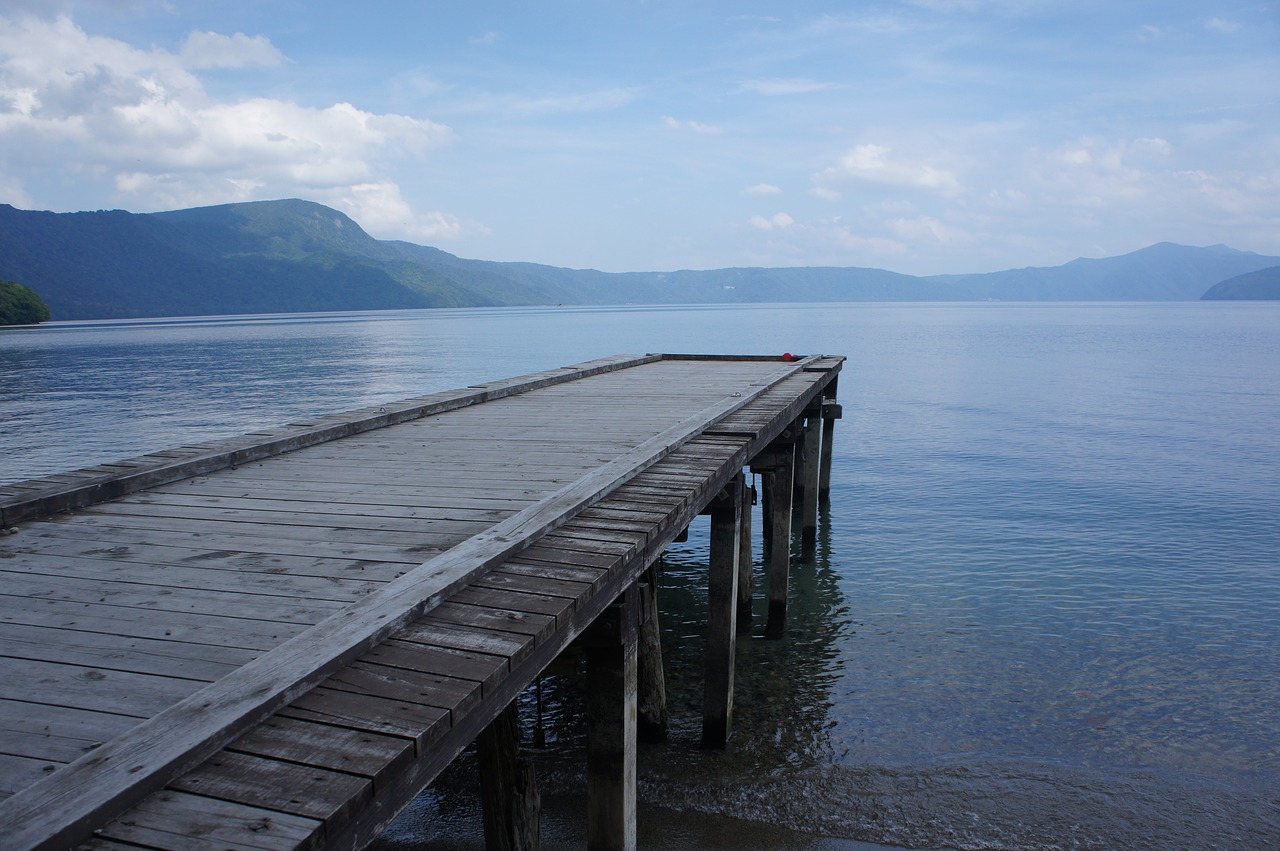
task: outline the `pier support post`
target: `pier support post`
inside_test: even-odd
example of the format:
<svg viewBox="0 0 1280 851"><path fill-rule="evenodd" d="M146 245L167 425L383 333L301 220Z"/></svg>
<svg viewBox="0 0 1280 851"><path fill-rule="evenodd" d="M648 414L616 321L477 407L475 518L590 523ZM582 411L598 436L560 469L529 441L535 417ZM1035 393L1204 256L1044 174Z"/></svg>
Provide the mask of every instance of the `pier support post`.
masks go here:
<svg viewBox="0 0 1280 851"><path fill-rule="evenodd" d="M742 491L742 504L740 522L737 598L737 620L736 629L739 634L749 634L752 626L753 613L752 609L754 578L753 574L752 511L755 500L755 487L744 483Z"/></svg>
<svg viewBox="0 0 1280 851"><path fill-rule="evenodd" d="M637 732L639 741L652 743L664 741L667 736L669 721L657 603L658 585L657 561L648 566L644 579L645 587L642 602L646 610L639 626L638 667L638 709Z"/></svg>
<svg viewBox="0 0 1280 851"><path fill-rule="evenodd" d="M727 742L731 728L737 632L736 627L740 532L744 484L743 476L739 472L710 503L710 550L707 643L705 654L702 747L723 748Z"/></svg>
<svg viewBox="0 0 1280 851"><path fill-rule="evenodd" d="M805 415L802 474L804 478L802 489L802 550L806 558L811 558L816 550L820 478L820 458L822 446L822 407L820 402L806 410Z"/></svg>
<svg viewBox="0 0 1280 851"><path fill-rule="evenodd" d="M769 545L769 604L765 635L769 638L781 637L785 627L789 580L792 506L796 425L786 430L763 452L751 464L751 470L764 473L765 501L769 516L764 519L764 525L771 530Z"/></svg>
<svg viewBox="0 0 1280 851"><path fill-rule="evenodd" d="M624 593L618 602L601 614L583 636L586 649L586 682L588 705L587 745L588 833L587 847L592 851L633 851L636 846L636 757L638 612L640 604L638 589L633 586Z"/></svg>
<svg viewBox="0 0 1280 851"><path fill-rule="evenodd" d="M756 461L752 461L751 470L761 475L761 492L760 496L762 523L761 528L761 535L763 551L766 555L771 552L773 527L771 521L773 515L772 508L772 497L774 488L772 468L767 466L759 466ZM764 452L760 457L764 458Z"/></svg>
<svg viewBox="0 0 1280 851"><path fill-rule="evenodd" d="M537 851L540 846L540 799L533 762L521 757L519 750L519 723L516 703L512 701L477 738L486 849L493 851Z"/></svg>
<svg viewBox="0 0 1280 851"><path fill-rule="evenodd" d="M794 456L793 479L793 505L803 505L803 496L804 486L807 480L805 473L806 447L809 437L804 413L802 413L793 426L795 451Z"/></svg>
<svg viewBox="0 0 1280 851"><path fill-rule="evenodd" d="M835 402L834 398L824 397L822 413L823 430L821 460L821 470L819 480L819 496L821 500L829 500L831 484L831 474L833 459L833 445L835 421L842 418L842 406ZM835 381L828 386L828 391L834 394Z"/></svg>

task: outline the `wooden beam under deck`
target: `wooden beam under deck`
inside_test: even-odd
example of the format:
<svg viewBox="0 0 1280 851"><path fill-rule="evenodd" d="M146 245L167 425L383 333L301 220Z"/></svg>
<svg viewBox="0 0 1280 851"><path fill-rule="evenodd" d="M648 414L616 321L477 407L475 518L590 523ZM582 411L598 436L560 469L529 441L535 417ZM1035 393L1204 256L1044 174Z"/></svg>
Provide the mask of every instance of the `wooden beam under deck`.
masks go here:
<svg viewBox="0 0 1280 851"><path fill-rule="evenodd" d="M270 452L243 439L117 467L118 484L103 469L3 489L0 504L17 534L0 539L0 682L21 684L0 692L0 822L13 847L131 847L362 848L640 575L721 489L823 395L843 359L814 357L789 365L770 359L645 356L601 361L398 406L394 422L371 424L385 412L330 417L264 437ZM44 521L32 517L74 506L77 510Z"/></svg>

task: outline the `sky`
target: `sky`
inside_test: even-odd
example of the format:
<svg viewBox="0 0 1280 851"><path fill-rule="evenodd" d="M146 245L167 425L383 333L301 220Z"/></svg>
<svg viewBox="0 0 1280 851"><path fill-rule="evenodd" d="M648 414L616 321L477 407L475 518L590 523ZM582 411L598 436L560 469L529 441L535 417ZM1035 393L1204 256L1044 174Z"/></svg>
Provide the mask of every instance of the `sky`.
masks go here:
<svg viewBox="0 0 1280 851"><path fill-rule="evenodd" d="M0 201L23 209L155 211L245 201L303 197L344 211L378 239L406 239L470 258L526 261L617 272L757 266L862 266L916 274L979 272L1122 254L1162 241L1280 254L1280 2L1150 0L892 0L842 3L669 0L363 0L0 0Z"/></svg>

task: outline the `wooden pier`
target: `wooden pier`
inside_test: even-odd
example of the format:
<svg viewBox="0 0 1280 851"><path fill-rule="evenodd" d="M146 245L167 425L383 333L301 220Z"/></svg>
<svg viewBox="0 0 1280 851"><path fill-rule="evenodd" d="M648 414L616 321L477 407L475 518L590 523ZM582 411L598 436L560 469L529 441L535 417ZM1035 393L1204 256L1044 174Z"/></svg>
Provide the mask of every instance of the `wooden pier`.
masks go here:
<svg viewBox="0 0 1280 851"><path fill-rule="evenodd" d="M476 740L485 787L486 841L494 848L536 847L537 791L518 753L514 700L570 646L585 654L590 695L588 744L589 848L634 848L636 725L662 726L649 568L696 516L712 515L704 745L722 748L732 727L734 641L751 617L750 500L743 469L763 473L769 555L769 635L784 629L794 497L804 547L812 546L820 490L828 488L839 357L645 356L619 356L291 425L280 430L166 452L0 488L0 849L342 849L363 847L465 747ZM637 710L637 668L647 683Z"/></svg>

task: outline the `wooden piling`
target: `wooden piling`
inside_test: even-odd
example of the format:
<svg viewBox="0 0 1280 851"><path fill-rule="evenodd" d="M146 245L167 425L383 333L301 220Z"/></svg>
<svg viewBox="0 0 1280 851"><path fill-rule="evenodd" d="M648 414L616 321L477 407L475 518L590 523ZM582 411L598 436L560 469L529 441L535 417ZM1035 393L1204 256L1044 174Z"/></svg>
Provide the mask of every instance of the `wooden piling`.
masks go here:
<svg viewBox="0 0 1280 851"><path fill-rule="evenodd" d="M831 473L833 461L833 445L835 422L842 417L842 406L832 401L824 401L823 410L823 436L819 485L819 496L821 500L829 500L831 484Z"/></svg>
<svg viewBox="0 0 1280 851"><path fill-rule="evenodd" d="M737 631L736 626L740 531L744 484L742 475L738 474L711 502L707 645L705 653L704 708L702 747L721 748L726 744L731 728Z"/></svg>
<svg viewBox="0 0 1280 851"><path fill-rule="evenodd" d="M669 716L666 695L663 657L658 616L658 577L657 562L653 562L645 572L642 604L647 610L639 626L638 667L638 707L637 734L639 741L651 743L665 741L668 732Z"/></svg>
<svg viewBox="0 0 1280 851"><path fill-rule="evenodd" d="M520 755L517 703L513 702L477 737L486 848L490 851L537 851L540 846L540 800L533 763Z"/></svg>
<svg viewBox="0 0 1280 851"><path fill-rule="evenodd" d="M804 415L798 418L794 427L794 459L792 488L793 500L793 505L803 505L803 490L807 479L804 472L804 465L806 457L805 448L808 436Z"/></svg>
<svg viewBox="0 0 1280 851"><path fill-rule="evenodd" d="M796 426L794 423L751 463L752 470L764 473L765 501L769 514L763 524L771 530L769 544L769 604L765 635L770 638L781 637L785 627L790 565L790 554Z"/></svg>
<svg viewBox="0 0 1280 851"><path fill-rule="evenodd" d="M587 848L593 851L633 851L636 846L636 760L638 611L640 597L633 585L620 599L597 619L585 634L588 725L587 734L588 830Z"/></svg>
<svg viewBox="0 0 1280 851"><path fill-rule="evenodd" d="M737 597L737 622L736 626L738 634L749 634L752 626L753 569L752 518L756 489L752 486L743 486L740 525Z"/></svg>
<svg viewBox="0 0 1280 851"><path fill-rule="evenodd" d="M773 515L772 508L772 496L774 487L772 479L773 474L771 466L758 466L754 461L751 468L753 472L759 472L761 476L761 493L760 497L762 518L761 533L763 552L767 554L772 551L773 527L771 521Z"/></svg>
<svg viewBox="0 0 1280 851"><path fill-rule="evenodd" d="M816 550L820 480L822 437L823 431L821 414L823 409L818 405L805 411L805 418L802 474L805 480L801 489L802 499L802 529L801 533L802 549L806 559L811 558Z"/></svg>

